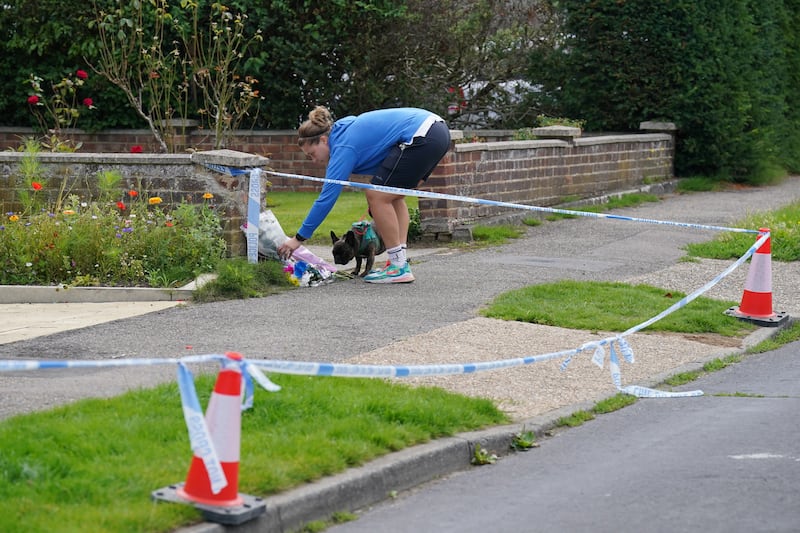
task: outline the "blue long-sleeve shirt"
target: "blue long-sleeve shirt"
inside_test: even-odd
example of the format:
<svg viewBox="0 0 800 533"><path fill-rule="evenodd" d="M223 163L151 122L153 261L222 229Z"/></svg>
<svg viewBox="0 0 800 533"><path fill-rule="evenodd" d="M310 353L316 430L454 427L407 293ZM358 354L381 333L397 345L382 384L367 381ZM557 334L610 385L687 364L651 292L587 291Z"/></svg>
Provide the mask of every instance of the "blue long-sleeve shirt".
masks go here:
<svg viewBox="0 0 800 533"><path fill-rule="evenodd" d="M347 116L335 122L329 136L330 158L326 168L326 178L347 182L351 174L374 175L392 147L402 143L411 143L414 135L426 119L435 115L427 110L412 108L393 108L372 111L356 116ZM329 214L339 196L343 186L326 182L297 233L302 237L309 238Z"/></svg>

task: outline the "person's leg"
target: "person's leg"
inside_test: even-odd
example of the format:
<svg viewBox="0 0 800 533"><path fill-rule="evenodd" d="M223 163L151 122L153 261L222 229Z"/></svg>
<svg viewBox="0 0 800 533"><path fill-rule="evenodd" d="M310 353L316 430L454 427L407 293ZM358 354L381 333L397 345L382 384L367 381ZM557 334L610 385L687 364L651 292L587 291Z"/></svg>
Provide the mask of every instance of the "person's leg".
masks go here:
<svg viewBox="0 0 800 533"><path fill-rule="evenodd" d="M403 196L381 192L374 190L367 190L365 194L376 231L383 241L386 248L393 248L404 242L405 236L401 234L402 221L395 203L398 201L404 205ZM406 209L405 219L408 219L408 214ZM406 233L408 229L408 223L405 224Z"/></svg>
<svg viewBox="0 0 800 533"><path fill-rule="evenodd" d="M406 248L410 221L410 217L404 195L380 192L369 188L366 195L376 230L383 240L390 262L384 269L367 275L364 280L371 283L382 283L409 282L415 280L406 259ZM425 181L445 154L450 145L449 131L444 123L438 122L433 124L426 137L415 137L410 145L399 145L392 149L371 181L372 184L407 189L415 189Z"/></svg>
<svg viewBox="0 0 800 533"><path fill-rule="evenodd" d="M368 203L373 220L374 228L384 243L389 259L389 263L397 267L403 267L407 262L405 251L409 219L407 208L403 196L378 192L369 190L367 194Z"/></svg>
<svg viewBox="0 0 800 533"><path fill-rule="evenodd" d="M405 247L407 245L408 233L410 222L410 217L407 204L404 197L401 196L393 200L392 204L398 220L398 234L400 241L400 245Z"/></svg>

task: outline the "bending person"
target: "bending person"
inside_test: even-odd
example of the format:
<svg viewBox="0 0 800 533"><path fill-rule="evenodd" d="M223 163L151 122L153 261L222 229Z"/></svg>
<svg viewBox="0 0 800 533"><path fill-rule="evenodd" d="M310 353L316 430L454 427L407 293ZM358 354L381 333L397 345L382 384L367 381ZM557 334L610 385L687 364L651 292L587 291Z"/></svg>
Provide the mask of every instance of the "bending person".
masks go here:
<svg viewBox="0 0 800 533"><path fill-rule="evenodd" d="M346 182L352 174L372 175L371 184L412 190L424 183L450 148L450 132L442 118L428 111L414 108L395 108L370 111L357 116L348 116L334 122L329 109L318 105L300 126L298 144L303 152L315 162L326 164L326 178ZM404 195L366 189L366 197L375 228L386 246L389 262L384 268L369 273L363 280L372 283L405 283L415 281L407 261L406 246L410 219ZM332 209L342 190L343 185L326 182L296 235L279 247L278 254L287 259L320 225Z"/></svg>

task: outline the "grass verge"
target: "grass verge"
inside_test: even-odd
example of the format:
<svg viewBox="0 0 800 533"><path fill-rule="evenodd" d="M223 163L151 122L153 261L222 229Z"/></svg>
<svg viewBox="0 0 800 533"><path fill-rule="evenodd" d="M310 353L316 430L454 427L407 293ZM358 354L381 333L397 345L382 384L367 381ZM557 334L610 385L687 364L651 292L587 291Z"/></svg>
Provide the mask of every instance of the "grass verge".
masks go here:
<svg viewBox="0 0 800 533"><path fill-rule="evenodd" d="M185 479L192 456L175 383L152 389L133 391L116 398L86 400L47 412L16 417L0 422L0 531L90 531L95 532L166 531L198 521L199 514L193 507L150 502L151 491ZM258 392L254 408L242 414L240 492L265 496L341 471L387 453L455 433L507 422L507 417L488 400L467 398L434 388L417 388L370 379L322 378L284 375L272 377L283 389L277 393ZM201 375L195 380L202 405L206 405L216 375Z"/></svg>
<svg viewBox="0 0 800 533"><path fill-rule="evenodd" d="M566 280L554 283L531 286L505 293L495 298L488 306L481 310L482 315L491 318L594 331L624 331L658 314L680 300L685 294L645 285L632 286L624 283L602 282L582 282ZM743 336L754 330L755 326L724 314L725 310L737 303L699 297L686 306L648 327L648 331L666 331L686 333L713 333L726 336Z"/></svg>
<svg viewBox="0 0 800 533"><path fill-rule="evenodd" d="M771 258L777 261L800 261L800 206L800 202L796 202L776 210L767 212L752 213L736 223L735 227L754 229L765 227L770 229ZM726 260L740 258L756 240L753 234L728 232L719 234L715 239L706 242L686 245L686 249L689 256Z"/></svg>
<svg viewBox="0 0 800 533"><path fill-rule="evenodd" d="M308 241L311 245L323 245L331 244L330 232L334 231L337 235L341 235L350 229L352 224L368 216L368 206L364 192L343 190L332 210ZM270 191L267 196L267 208L272 210L288 237L294 235L302 224L309 210L318 196L319 192L294 192ZM410 211L418 210L418 197L408 196L405 201Z"/></svg>

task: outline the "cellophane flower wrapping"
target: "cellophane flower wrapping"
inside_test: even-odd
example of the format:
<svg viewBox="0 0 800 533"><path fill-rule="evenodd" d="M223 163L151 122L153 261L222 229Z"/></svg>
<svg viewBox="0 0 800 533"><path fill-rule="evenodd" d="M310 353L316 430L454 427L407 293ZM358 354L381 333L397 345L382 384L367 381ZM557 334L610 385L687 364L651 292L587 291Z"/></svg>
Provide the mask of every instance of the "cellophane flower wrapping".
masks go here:
<svg viewBox="0 0 800 533"><path fill-rule="evenodd" d="M297 286L310 287L321 285L332 281L337 268L317 256L307 248L301 245L288 260L282 260L279 256L277 250L288 238L274 214L271 210L266 210L260 213L259 225L258 251L260 256L282 261L286 275L290 282Z"/></svg>

